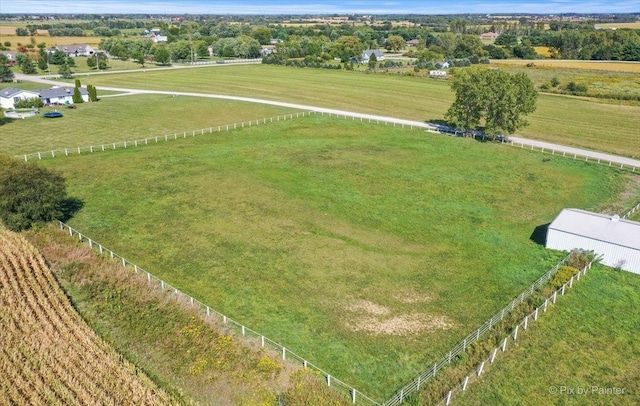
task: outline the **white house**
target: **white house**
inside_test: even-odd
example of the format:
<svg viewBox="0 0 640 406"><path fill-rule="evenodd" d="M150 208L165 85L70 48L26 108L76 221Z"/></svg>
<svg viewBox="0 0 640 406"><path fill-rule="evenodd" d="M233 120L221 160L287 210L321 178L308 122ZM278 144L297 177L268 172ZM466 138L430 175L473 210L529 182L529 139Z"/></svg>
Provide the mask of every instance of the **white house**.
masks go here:
<svg viewBox="0 0 640 406"><path fill-rule="evenodd" d="M21 100L27 100L41 97L38 92L12 88L13 87L8 87L0 90L0 108L9 109L15 109L15 103Z"/></svg>
<svg viewBox="0 0 640 406"><path fill-rule="evenodd" d="M377 61L381 61L385 59L385 55L379 50L364 50L362 54L360 59L361 63L368 63L371 57L371 55L375 54L376 58Z"/></svg>
<svg viewBox="0 0 640 406"><path fill-rule="evenodd" d="M67 45L58 45L55 49L59 50L65 53L66 56L74 57L81 56L90 56L94 55L95 51L91 46L84 44L69 44Z"/></svg>
<svg viewBox="0 0 640 406"><path fill-rule="evenodd" d="M39 95L45 106L47 105L66 104L73 104L73 98L74 88L65 88L55 87L50 89L42 89L38 91ZM82 98L84 102L88 102L90 97L86 88L80 87L80 93Z"/></svg>
<svg viewBox="0 0 640 406"><path fill-rule="evenodd" d="M62 88L56 87L48 89L43 89L32 91L17 89L9 87L0 90L0 107L6 109L15 109L15 103L21 100L40 98L45 106L47 105L66 104L73 104L73 88ZM86 88L82 87L79 91L84 102L89 102L89 94Z"/></svg>
<svg viewBox="0 0 640 406"><path fill-rule="evenodd" d="M563 209L549 226L547 232L546 248L569 251L575 249L580 249L592 251L602 256L602 263L609 266L640 274L640 222L621 219L617 216L609 216L577 209Z"/></svg>
<svg viewBox="0 0 640 406"><path fill-rule="evenodd" d="M447 72L443 70L430 70L429 73L430 77L435 77L446 78L447 74Z"/></svg>

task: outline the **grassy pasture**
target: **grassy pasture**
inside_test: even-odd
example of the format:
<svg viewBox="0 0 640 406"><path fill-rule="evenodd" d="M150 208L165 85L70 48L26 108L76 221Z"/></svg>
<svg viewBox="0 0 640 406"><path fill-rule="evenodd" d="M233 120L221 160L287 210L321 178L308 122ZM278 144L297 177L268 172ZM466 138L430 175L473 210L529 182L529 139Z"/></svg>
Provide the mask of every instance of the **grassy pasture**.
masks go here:
<svg viewBox="0 0 640 406"><path fill-rule="evenodd" d="M173 98L165 95L134 96L105 98L96 103L85 103L78 105L77 109L69 109L58 107L64 114L63 118L51 120L38 117L21 120L8 120L0 121L0 151L11 154L29 153L61 148L94 145L105 143L139 139L152 136L162 136L176 132L191 131L214 126L258 119L291 113L291 109L265 105L252 105L230 101L184 97ZM41 84L28 84L35 89L47 87ZM83 84L93 82L93 78L81 78ZM53 108L48 108L41 111L46 111Z"/></svg>
<svg viewBox="0 0 640 406"><path fill-rule="evenodd" d="M71 195L84 201L84 207L71 224L193 296L261 332L374 397L383 399L526 287L560 257L528 240L535 226L549 222L564 207L592 208L616 197L623 189L622 176L614 170L558 158L543 163L539 154L488 144L381 126L315 117L249 128L233 133L191 138L167 144L41 162L66 174Z"/></svg>
<svg viewBox="0 0 640 406"><path fill-rule="evenodd" d="M424 121L442 120L447 109L454 100L447 81L400 76L355 73L258 65L205 68L95 76L91 78L91 83L97 85L168 90L235 95L282 101ZM538 110L529 117L531 125L520 131L517 135L575 146L636 157L640 156L640 139L637 135L637 130L640 126L640 106L628 105L617 105L576 98L541 95L538 101Z"/></svg>
<svg viewBox="0 0 640 406"><path fill-rule="evenodd" d="M596 267L564 297L559 299L557 307L551 307L550 314L543 316L525 332L518 335L518 340L503 354L499 354L497 362L487 370L480 381L469 385L465 393L455 397L454 401L459 404L494 404L511 405L520 404L525 398L527 404L599 405L637 405L640 400L640 343L634 337L634 332L640 328L640 299L637 293L640 289L640 277L626 272L619 272ZM590 391L593 386L625 389L622 394L577 393L580 387ZM562 386L575 389L573 396L567 392L551 393L552 387L560 390Z"/></svg>

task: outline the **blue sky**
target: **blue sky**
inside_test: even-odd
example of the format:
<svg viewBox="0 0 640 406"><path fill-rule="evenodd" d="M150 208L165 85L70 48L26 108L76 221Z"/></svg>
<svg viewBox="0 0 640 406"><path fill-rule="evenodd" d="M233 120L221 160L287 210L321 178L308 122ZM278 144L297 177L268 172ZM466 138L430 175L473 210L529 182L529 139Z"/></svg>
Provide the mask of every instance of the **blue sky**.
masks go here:
<svg viewBox="0 0 640 406"><path fill-rule="evenodd" d="M0 0L0 13L89 13L106 14L129 13L170 14L349 14L388 14L393 13L410 14L505 13L527 13L556 14L572 12L587 13L619 13L640 12L640 0L541 0L537 1L497 0L478 1L464 0L387 0L383 1L337 0L294 1L290 0L224 0L220 1L200 0L171 1L167 0L77 0Z"/></svg>

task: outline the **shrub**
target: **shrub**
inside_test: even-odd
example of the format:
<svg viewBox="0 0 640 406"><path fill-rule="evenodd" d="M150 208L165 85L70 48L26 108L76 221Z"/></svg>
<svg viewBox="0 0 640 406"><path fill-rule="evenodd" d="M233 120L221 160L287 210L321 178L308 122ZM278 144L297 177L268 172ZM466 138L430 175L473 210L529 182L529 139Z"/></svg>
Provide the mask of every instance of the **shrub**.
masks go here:
<svg viewBox="0 0 640 406"><path fill-rule="evenodd" d="M43 103L41 99L37 98L31 98L29 99L22 99L14 103L14 107L17 109L24 108L39 108L43 107Z"/></svg>

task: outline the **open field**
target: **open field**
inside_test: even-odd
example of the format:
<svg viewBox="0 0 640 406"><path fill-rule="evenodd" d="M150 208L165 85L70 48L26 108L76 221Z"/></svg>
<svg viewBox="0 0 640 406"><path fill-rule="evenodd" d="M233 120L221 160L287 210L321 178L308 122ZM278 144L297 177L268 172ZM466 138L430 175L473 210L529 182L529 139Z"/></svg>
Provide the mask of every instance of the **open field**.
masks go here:
<svg viewBox="0 0 640 406"><path fill-rule="evenodd" d="M147 95L109 98L105 98L96 103L82 103L75 110L57 106L64 114L63 118L53 120L40 117L21 120L0 120L0 151L12 155L61 148L93 145L170 134L237 122L260 119L290 113L291 109L266 105L255 105L230 101L184 97L172 97L164 95ZM83 84L90 84L94 77L81 79ZM47 87L46 85L36 84L33 89ZM41 109L42 113L54 108Z"/></svg>
<svg viewBox="0 0 640 406"><path fill-rule="evenodd" d="M630 23L599 23L595 25L598 28L619 28L636 29L640 29L640 21L636 21L638 22Z"/></svg>
<svg viewBox="0 0 640 406"><path fill-rule="evenodd" d="M232 133L192 138L167 144L41 162L66 174L71 196L81 199L85 205L70 224L184 291L275 340L377 399L382 400L546 271L562 254L549 252L528 239L536 226L549 222L563 207L591 208L617 198L623 188L623 176L615 170L559 158L543 163L539 154L488 144L387 127L315 117L271 124Z"/></svg>
<svg viewBox="0 0 640 406"><path fill-rule="evenodd" d="M147 279L122 268L119 264L90 250L88 246L83 246L53 225L22 234L41 251L56 278L73 300L74 306L100 335L129 360L135 360L137 370L143 370L178 400L182 404L216 405L240 405L275 404L277 398L285 397L291 405L303 405L299 398L305 393L316 404L339 405L347 402L341 395L333 391L313 374L279 360L279 354L261 348L255 343L247 343L219 325L205 320L189 304L173 300L171 294L149 286ZM117 404L139 404L139 402L113 402Z"/></svg>
<svg viewBox="0 0 640 406"><path fill-rule="evenodd" d="M30 43L32 37L36 40L36 44L45 43L49 48L57 45L80 44L86 44L96 48L103 37L93 36L71 37L58 36L54 37L50 37L46 31L40 30L38 35L33 37L29 36L19 36L15 35L15 27L0 27L0 44L9 41L12 45L10 49L15 50L19 44L25 45Z"/></svg>
<svg viewBox="0 0 640 406"><path fill-rule="evenodd" d="M528 75L534 84L538 88L545 83L550 86L553 77L557 78L559 82L559 87L566 86L570 81L574 81L575 83L588 85L589 93L596 93L640 96L640 80L638 80L638 73L631 72L611 71L595 69L575 69L567 67L557 67L536 63L534 67L528 67L523 64L513 64L499 65L501 69L505 70L511 73L523 72ZM636 65L640 68L640 64Z"/></svg>
<svg viewBox="0 0 640 406"><path fill-rule="evenodd" d="M613 72L623 72L640 73L640 62L608 61L594 61L572 60L548 59L525 60L521 59L512 59L508 60L491 60L491 64L499 66L506 65L511 65L522 66L533 62L537 66L541 67L564 68L586 70L601 70Z"/></svg>
<svg viewBox="0 0 640 406"><path fill-rule="evenodd" d="M558 305L550 308L550 314L540 318L529 330L518 335L518 341L512 344L484 374L480 381L469 385L466 392L453 398L453 404L498 404L505 405L520 404L526 398L526 404L601 405L637 405L640 401L640 344L633 332L640 330L640 296L640 277L630 273L595 267L564 297L558 299ZM599 393L600 388L618 388L625 393L612 394ZM574 395L568 393L562 387L575 389Z"/></svg>
<svg viewBox="0 0 640 406"><path fill-rule="evenodd" d="M90 80L95 86L110 86L235 95L290 102L423 121L442 120L447 109L454 100L447 81L390 75L371 75L352 72L343 72L258 65L244 66L231 66L124 74L93 76ZM640 157L640 139L637 135L637 130L640 126L640 105L617 105L576 98L551 95L539 95L537 111L529 117L531 125L517 133L521 136L634 157Z"/></svg>
<svg viewBox="0 0 640 406"><path fill-rule="evenodd" d="M0 226L0 303L2 311L0 324L0 404L38 404L57 405L80 404L139 404L143 405L177 404L176 400L160 389L130 363L122 361L118 353L98 337L74 310L41 255L22 237Z"/></svg>

